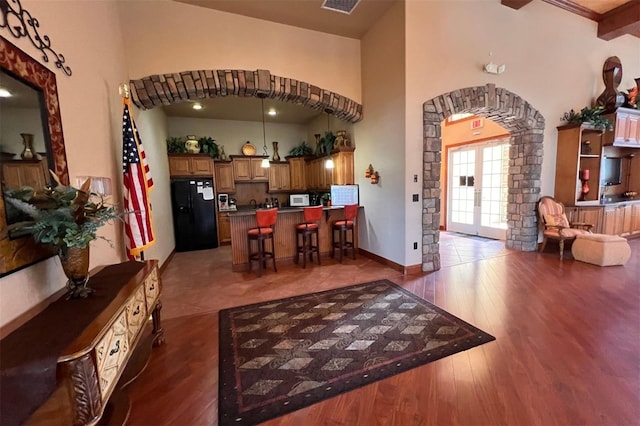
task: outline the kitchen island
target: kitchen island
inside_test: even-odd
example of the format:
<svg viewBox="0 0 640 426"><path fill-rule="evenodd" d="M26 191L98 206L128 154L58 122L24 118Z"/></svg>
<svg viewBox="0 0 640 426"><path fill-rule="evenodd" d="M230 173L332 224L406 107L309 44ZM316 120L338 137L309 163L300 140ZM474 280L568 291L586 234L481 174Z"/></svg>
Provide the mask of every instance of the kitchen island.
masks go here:
<svg viewBox="0 0 640 426"><path fill-rule="evenodd" d="M255 209L250 210L240 210L233 212L229 212L229 216L231 231L232 271L243 271L249 269L248 257L247 230L257 227ZM296 252L296 235L295 226L303 221L303 207L298 207L279 208L277 220L274 231L275 253L277 261L294 259ZM325 256L331 252L331 226L333 222L344 218L344 208L340 206L323 207L324 213L319 228L319 248L321 256ZM356 240L353 246L357 248L357 228L355 232ZM359 206L359 215L364 207Z"/></svg>

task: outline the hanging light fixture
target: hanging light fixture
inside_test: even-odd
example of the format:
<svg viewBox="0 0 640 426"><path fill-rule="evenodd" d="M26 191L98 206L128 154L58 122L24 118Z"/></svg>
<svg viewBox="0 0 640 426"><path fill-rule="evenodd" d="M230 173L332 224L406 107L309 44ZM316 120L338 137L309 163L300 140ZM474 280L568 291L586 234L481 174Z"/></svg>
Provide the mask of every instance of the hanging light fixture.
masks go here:
<svg viewBox="0 0 640 426"><path fill-rule="evenodd" d="M265 117L264 108L264 99L265 95L264 94L260 94L261 102L261 114L262 118L263 136L263 154L268 158L264 158L261 162L261 167L264 168L268 168L270 167L270 163L268 157L268 153L266 143Z"/></svg>
<svg viewBox="0 0 640 426"><path fill-rule="evenodd" d="M325 168L328 169L333 169L334 167L334 162L332 158L330 156L330 152L328 153L329 157L325 162ZM330 131L330 114L331 110L327 109L325 109L326 114L327 112L328 122L328 128L327 133L331 132ZM325 135L326 138L329 135Z"/></svg>

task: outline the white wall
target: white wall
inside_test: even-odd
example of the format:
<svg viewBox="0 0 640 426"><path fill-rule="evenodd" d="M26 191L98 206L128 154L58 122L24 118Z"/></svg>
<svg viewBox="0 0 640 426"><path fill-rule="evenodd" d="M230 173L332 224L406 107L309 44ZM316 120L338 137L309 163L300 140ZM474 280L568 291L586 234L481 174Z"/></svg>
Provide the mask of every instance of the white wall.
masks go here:
<svg viewBox="0 0 640 426"><path fill-rule="evenodd" d="M397 2L374 27L362 39L363 120L354 126L354 136L357 141L355 156L355 182L360 185L360 203L365 206L363 220L359 224L359 244L363 249L400 264L405 265L405 246L407 242L405 232L405 212L409 202L404 192L410 189L405 180L411 172L421 175L422 166L414 171L405 170L405 99L404 9L403 2ZM373 186L363 173L370 163L380 175L379 183ZM421 234L411 237L415 241L421 242ZM410 155L422 158L421 150ZM421 193L419 184L415 184L415 192Z"/></svg>

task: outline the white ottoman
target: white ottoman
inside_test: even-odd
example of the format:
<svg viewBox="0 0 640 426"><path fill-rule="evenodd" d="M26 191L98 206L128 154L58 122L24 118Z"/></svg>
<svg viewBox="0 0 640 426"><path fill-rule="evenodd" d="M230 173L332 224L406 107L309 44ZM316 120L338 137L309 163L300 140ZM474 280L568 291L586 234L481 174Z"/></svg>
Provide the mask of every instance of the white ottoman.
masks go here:
<svg viewBox="0 0 640 426"><path fill-rule="evenodd" d="M602 266L624 265L630 257L631 253L630 246L625 238L617 236L601 234L584 234L577 235L571 249L574 259L584 262Z"/></svg>

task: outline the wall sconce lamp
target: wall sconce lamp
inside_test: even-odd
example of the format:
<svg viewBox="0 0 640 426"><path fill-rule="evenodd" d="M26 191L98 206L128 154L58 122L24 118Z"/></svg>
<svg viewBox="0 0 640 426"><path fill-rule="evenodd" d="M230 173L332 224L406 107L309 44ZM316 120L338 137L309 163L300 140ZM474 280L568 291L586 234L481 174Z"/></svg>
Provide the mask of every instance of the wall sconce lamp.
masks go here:
<svg viewBox="0 0 640 426"><path fill-rule="evenodd" d="M368 168L365 171L365 178L366 178L370 179L370 183L373 184L377 184L379 181L379 173L372 168L374 167L370 164Z"/></svg>

